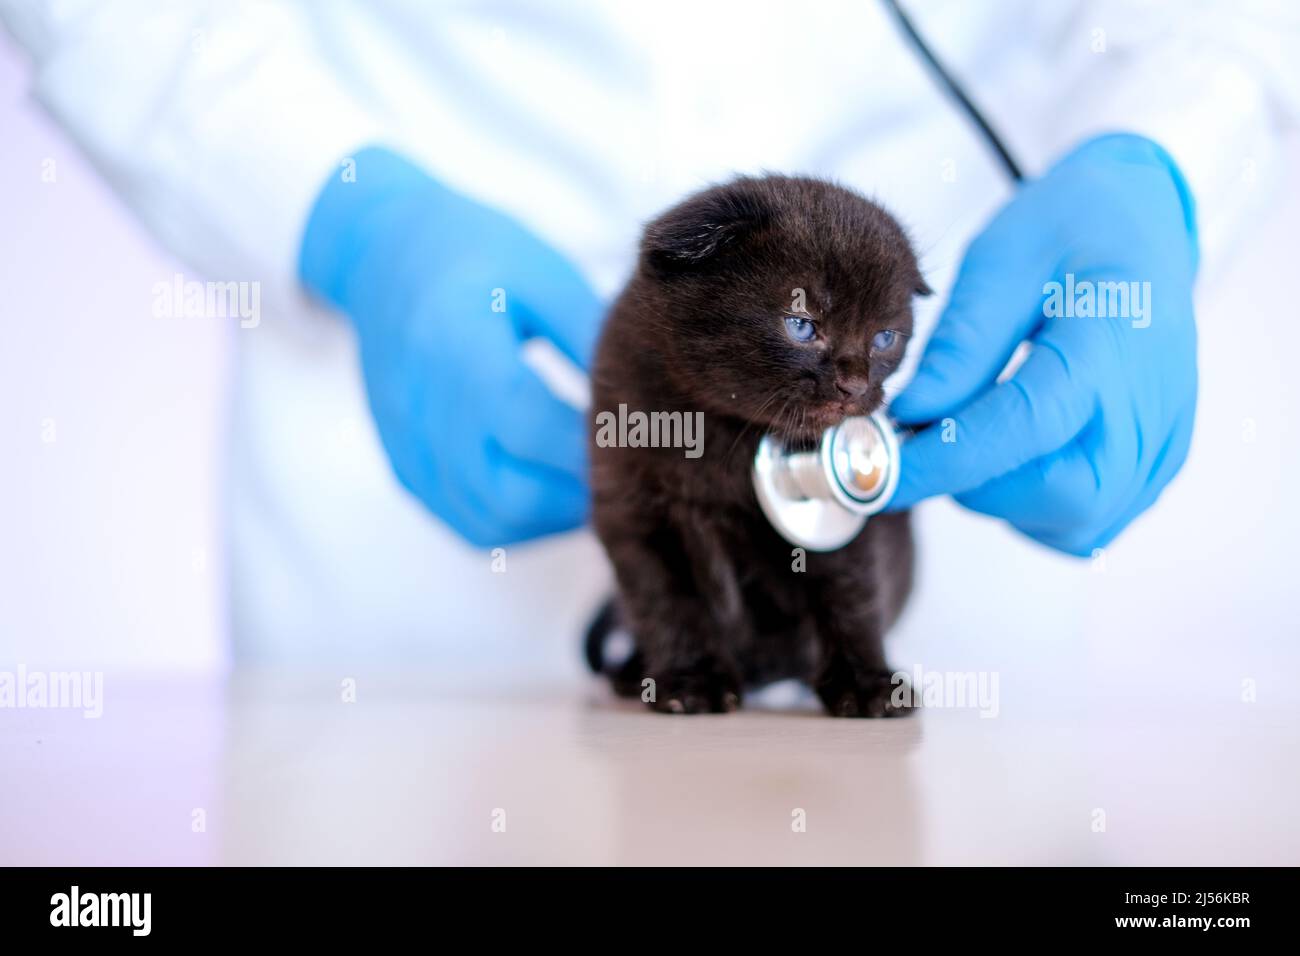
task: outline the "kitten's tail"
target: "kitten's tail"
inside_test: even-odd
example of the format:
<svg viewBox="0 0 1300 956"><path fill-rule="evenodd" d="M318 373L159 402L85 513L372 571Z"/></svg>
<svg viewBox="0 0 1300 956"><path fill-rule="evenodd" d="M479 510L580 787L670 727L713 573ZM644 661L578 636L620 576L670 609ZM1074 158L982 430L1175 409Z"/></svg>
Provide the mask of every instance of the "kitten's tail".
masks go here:
<svg viewBox="0 0 1300 956"><path fill-rule="evenodd" d="M622 660L610 661L606 655L613 638L620 635L630 644L630 637L624 627L616 600L611 597L599 610L587 628L584 644L585 657L589 667L595 674L602 674L608 677L615 692L621 696L639 696L644 675L643 657L639 649L632 647Z"/></svg>
<svg viewBox="0 0 1300 956"><path fill-rule="evenodd" d="M605 673L604 650L606 640L619 626L619 617L615 600L611 598L604 603L587 628L584 647L586 660L593 673Z"/></svg>

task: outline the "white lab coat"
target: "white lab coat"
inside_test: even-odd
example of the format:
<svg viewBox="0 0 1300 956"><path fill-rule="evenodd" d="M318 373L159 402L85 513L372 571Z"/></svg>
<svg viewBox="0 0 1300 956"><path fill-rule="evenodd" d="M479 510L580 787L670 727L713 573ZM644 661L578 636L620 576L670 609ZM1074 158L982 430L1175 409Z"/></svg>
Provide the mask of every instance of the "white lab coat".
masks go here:
<svg viewBox="0 0 1300 956"><path fill-rule="evenodd" d="M504 574L426 513L392 478L367 411L352 336L345 323L309 304L294 281L297 251L309 204L342 160L367 143L382 142L412 156L448 185L513 214L573 259L603 295L612 297L629 271L641 223L691 190L739 171L773 170L830 175L885 202L910 229L932 286L947 288L966 242L1011 190L983 141L943 95L875 0L720 3L692 0L642 4L505 0L496 3L332 0L316 3L91 0L47 3L0 0L0 17L34 61L35 92L164 244L200 277L262 283L264 315L258 327L238 331L239 363L230 446L229 519L234 642L246 659L327 661L428 660L462 673L496 670L505 659L529 677L576 669L578 631L610 585L602 556L586 531L507 551ZM960 2L911 3L915 21L1033 174L1089 133L1119 128L1146 133L1166 145L1188 175L1199 204L1205 264L1211 271L1276 170L1278 130L1297 115L1296 22L1281 4ZM1033 555L1016 566L1051 569L1055 558L1004 534L1001 547ZM988 523L951 518L991 542L999 535ZM932 320L941 296L921 309L922 322ZM1038 586L1068 590L1067 577Z"/></svg>

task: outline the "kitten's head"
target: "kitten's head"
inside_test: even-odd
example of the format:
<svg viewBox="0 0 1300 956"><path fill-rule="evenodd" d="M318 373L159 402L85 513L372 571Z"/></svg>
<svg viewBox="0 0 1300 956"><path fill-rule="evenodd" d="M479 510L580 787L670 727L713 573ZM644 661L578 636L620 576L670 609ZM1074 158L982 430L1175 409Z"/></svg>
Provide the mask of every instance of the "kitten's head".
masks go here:
<svg viewBox="0 0 1300 956"><path fill-rule="evenodd" d="M651 223L644 233L638 279L650 334L677 391L706 413L725 415L759 424L792 440L808 440L849 415L868 414L883 402L882 382L898 367L912 329L912 296L929 293L906 235L887 212L853 192L824 181L777 176L742 179L695 194Z"/></svg>

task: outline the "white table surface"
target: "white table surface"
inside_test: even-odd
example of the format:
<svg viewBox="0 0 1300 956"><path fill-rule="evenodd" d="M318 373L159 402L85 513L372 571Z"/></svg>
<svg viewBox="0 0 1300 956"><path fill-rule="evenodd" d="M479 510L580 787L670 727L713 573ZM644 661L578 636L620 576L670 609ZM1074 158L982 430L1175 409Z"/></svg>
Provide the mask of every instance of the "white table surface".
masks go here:
<svg viewBox="0 0 1300 956"><path fill-rule="evenodd" d="M985 720L974 710L929 710L907 720L835 720L812 711L681 717L648 713L637 703L614 702L595 682L566 687L473 691L449 689L419 675L356 677L356 701L346 704L339 675L241 674L227 682L106 678L103 717L88 720L75 711L10 710L0 720L0 766L4 767L0 862L11 864L592 864L925 863L1244 864L1300 862L1300 823L1294 810L1300 776L1297 714L1246 702L1219 708L1115 699L1097 706L1002 697L999 717ZM805 832L792 826L802 809Z"/></svg>

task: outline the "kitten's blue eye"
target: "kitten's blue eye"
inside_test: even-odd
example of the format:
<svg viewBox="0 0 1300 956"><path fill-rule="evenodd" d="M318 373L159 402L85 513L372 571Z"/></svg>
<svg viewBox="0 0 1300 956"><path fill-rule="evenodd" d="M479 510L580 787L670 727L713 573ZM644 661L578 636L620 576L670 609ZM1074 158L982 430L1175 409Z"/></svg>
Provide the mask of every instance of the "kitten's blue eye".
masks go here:
<svg viewBox="0 0 1300 956"><path fill-rule="evenodd" d="M897 338L897 333L892 330L883 330L876 333L872 341L872 349L879 351L887 351L893 346Z"/></svg>
<svg viewBox="0 0 1300 956"><path fill-rule="evenodd" d="M785 316L785 324L787 332L794 341L804 343L811 341L814 337L816 332L815 324L811 320L798 316Z"/></svg>

